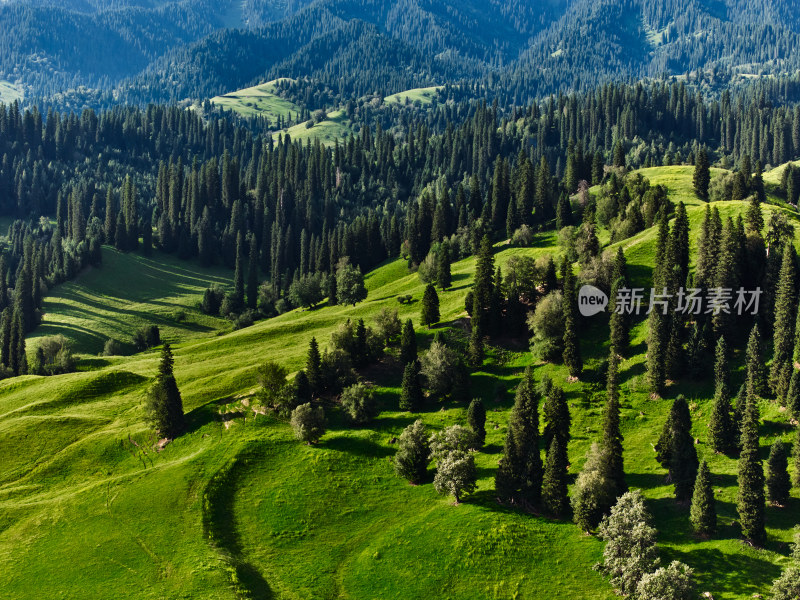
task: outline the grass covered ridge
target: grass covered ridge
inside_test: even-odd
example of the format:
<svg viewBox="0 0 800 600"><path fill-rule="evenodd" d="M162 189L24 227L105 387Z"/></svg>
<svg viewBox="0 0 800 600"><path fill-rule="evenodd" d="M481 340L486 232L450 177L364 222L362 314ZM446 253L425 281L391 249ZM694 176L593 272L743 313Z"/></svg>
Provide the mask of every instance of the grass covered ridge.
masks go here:
<svg viewBox="0 0 800 600"><path fill-rule="evenodd" d="M472 391L488 406L486 448L477 455L478 489L459 506L435 494L431 481L412 487L392 473L393 438L418 417L432 429L466 421L466 406L446 402L414 415L396 410L401 375L391 361L368 372L384 412L368 428L351 428L336 410L329 415L329 430L316 448L294 442L287 423L256 414L242 402L254 391L256 366L271 358L294 370L302 367L311 336L326 346L331 332L346 318L363 318L368 324L382 307L391 307L418 323L423 285L401 260L390 261L366 276L369 295L364 304L294 311L242 330L225 333L226 322L204 320L190 308L210 281L229 282L230 272L208 271L156 253L151 259L104 250L104 267L84 274L48 298L44 325L36 334L62 332L91 354L111 332L132 330L155 314L168 340L177 342L175 371L188 415L189 432L159 452L151 451L152 437L142 421L142 401L157 365L157 352L90 362L94 370L46 378L29 376L0 381L0 596L18 598L110 598L133 594L138 598L235 598L242 590L257 598L437 598L445 588L450 598L614 598L613 590L590 568L600 557L603 545L571 524L506 510L495 503L493 477L502 448L513 391L531 357L524 345L493 350L483 369L472 375ZM681 560L695 568L700 589L723 599L744 599L766 591L783 564L800 504L796 489L787 509L767 508L769 543L765 551L744 547L735 534L736 461L710 452L706 444L713 389L689 381L670 386L664 400L651 400L643 382L646 325L640 322L632 331L632 356L621 365L622 425L629 486L643 490L656 521L663 560ZM687 508L676 505L652 450L672 401L681 392L690 400L699 457L710 461L722 531L709 541L690 535ZM593 372L607 355L607 319L600 315L586 321L580 344L587 370L583 382L570 382L562 365L534 364L537 381L546 373L566 389L572 417L571 478L578 473L589 445L599 436L605 386L592 387ZM453 264L453 289L440 294L442 320L453 339L463 338L459 323L475 269L474 257ZM650 229L622 243L635 277L649 276L656 234ZM555 233L538 235L532 248L496 247L496 263L502 266L514 254L541 256L558 253ZM790 438L785 416L767 402L762 407L762 455L776 437ZM675 201L688 193L692 169L648 170L652 182L663 175ZM704 206L694 201L689 209L694 244ZM744 376L738 353L732 362L734 390ZM723 216L739 214L747 205L720 202ZM418 327L420 347L426 347L434 333ZM182 309L191 327L168 319ZM413 304L400 306L395 297L410 294ZM125 269L116 280L110 267Z"/></svg>

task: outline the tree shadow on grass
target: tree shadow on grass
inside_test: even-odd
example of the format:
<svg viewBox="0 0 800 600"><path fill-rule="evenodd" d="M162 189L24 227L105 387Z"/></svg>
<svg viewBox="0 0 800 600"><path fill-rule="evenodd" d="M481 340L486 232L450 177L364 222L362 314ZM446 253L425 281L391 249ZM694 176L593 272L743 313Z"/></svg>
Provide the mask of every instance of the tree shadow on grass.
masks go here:
<svg viewBox="0 0 800 600"><path fill-rule="evenodd" d="M384 458L395 454L392 449L360 437L341 435L327 436L322 442L323 446L328 449L364 457L377 458Z"/></svg>
<svg viewBox="0 0 800 600"><path fill-rule="evenodd" d="M717 594L734 594L740 597L748 597L757 593L763 593L780 574L780 567L764 559L757 557L757 550L733 553L725 553L717 549L696 548L685 553L673 548L661 548L662 561L665 565L674 560L682 561L694 568L699 590L711 592L716 598Z"/></svg>

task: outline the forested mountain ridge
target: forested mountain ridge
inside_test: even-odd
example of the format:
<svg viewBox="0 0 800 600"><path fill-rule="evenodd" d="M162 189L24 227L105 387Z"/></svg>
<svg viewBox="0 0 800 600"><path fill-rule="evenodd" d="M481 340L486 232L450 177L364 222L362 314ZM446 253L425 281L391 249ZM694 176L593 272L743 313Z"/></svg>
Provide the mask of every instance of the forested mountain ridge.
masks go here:
<svg viewBox="0 0 800 600"><path fill-rule="evenodd" d="M702 70L718 80L745 75L794 73L800 64L795 52L800 24L788 0L628 0L523 2L433 2L429 0L349 0L214 2L73 2L65 6L43 1L19 0L0 6L0 78L23 84L37 97L79 86L116 90L115 99L141 103L206 98L280 76L318 78L350 95L379 91L388 95L410 88L478 78L505 95L510 103L523 104L554 91L590 87L607 80L628 80ZM101 42L105 52L94 51Z"/></svg>

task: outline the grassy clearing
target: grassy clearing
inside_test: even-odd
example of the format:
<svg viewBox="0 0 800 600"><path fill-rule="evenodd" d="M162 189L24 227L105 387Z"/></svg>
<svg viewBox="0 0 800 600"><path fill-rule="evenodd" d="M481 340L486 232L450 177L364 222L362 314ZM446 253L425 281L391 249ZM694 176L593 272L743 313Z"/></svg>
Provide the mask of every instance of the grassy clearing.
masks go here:
<svg viewBox="0 0 800 600"><path fill-rule="evenodd" d="M278 132L272 135L276 138L280 135L289 135L293 141L298 140L303 141L317 139L325 145L333 145L337 141L348 137L352 132L351 123L343 110L337 110L328 113L326 119L308 128L308 122L304 122Z"/></svg>
<svg viewBox="0 0 800 600"><path fill-rule="evenodd" d="M214 283L224 286L232 286L232 276L228 269L203 269L192 263L156 252L151 259L137 254L124 254L110 247L103 247L103 267L87 269L74 280L59 286L44 301L42 322L30 338L31 345L35 347L37 338L60 333L70 339L78 352L92 354L101 352L107 339L115 338L132 350L132 337L136 330L146 324L153 323L161 328L163 339L170 342L183 341L216 334L219 330L229 330L230 326L225 320L204 315L196 307L205 289Z"/></svg>
<svg viewBox="0 0 800 600"><path fill-rule="evenodd" d="M24 99L24 91L19 87L7 81L0 80L0 102L10 104L16 101L20 101Z"/></svg>
<svg viewBox="0 0 800 600"><path fill-rule="evenodd" d="M303 109L292 102L274 94L275 86L279 79L212 98L210 102L217 106L233 111L245 117L263 116L275 121L278 117L286 118L295 116Z"/></svg>
<svg viewBox="0 0 800 600"><path fill-rule="evenodd" d="M390 104L401 103L401 104L418 102L424 106L430 105L437 93L444 86L434 86L430 87L413 89L397 93L384 98L384 104Z"/></svg>
<svg viewBox="0 0 800 600"><path fill-rule="evenodd" d="M329 431L314 448L295 443L285 423L256 415L240 402L254 389L256 365L273 358L294 370L302 366L308 342L313 335L325 346L333 329L346 318L371 319L385 305L418 322L423 284L396 259L367 275L368 298L363 304L295 311L227 335L164 328L176 341L176 374L189 418L189 433L159 452L149 450L152 441L142 421L141 402L157 365L157 352L94 362L96 370L48 378L28 376L0 382L0 596L18 598L120 597L135 588L140 598L235 598L232 579L259 598L437 598L445 588L449 598L614 598L612 589L590 568L600 557L602 544L570 524L504 510L493 499L493 476L501 452L514 388L524 367L532 361L524 340L508 340L472 378L472 392L488 406L487 445L478 456L479 489L459 506L435 494L430 480L415 488L392 473L393 437L417 417L434 429L466 420L465 405L433 402L422 414L397 412L399 373L395 367L369 370L384 412L369 428L352 429L337 411L330 412ZM712 591L715 598L742 600L765 592L785 561L791 526L800 508L796 489L787 509L767 508L770 542L765 550L750 550L739 541L735 528L736 462L708 450L706 425L714 392L709 385L686 381L669 387L665 399L650 399L643 384L646 324L638 323L632 331L632 354L622 365L622 423L629 486L643 490L654 514L664 560L681 559L696 569L700 591ZM126 267L118 282L85 272L68 304L52 305L48 316L65 332L89 322L96 304L112 299L122 309L135 304L138 315L190 305L213 277L227 278L157 254L151 261L104 250L105 264ZM690 398L699 455L711 464L722 527L715 539L695 540L688 531L688 508L677 506L652 449L673 399L680 392ZM577 475L589 444L599 436L604 394L591 384L607 350L607 318L597 316L585 322L581 342L586 368L582 382L568 382L562 366L535 363L537 380L546 373L565 388L572 413L571 476ZM454 341L466 337L458 324L476 265L472 258L453 264L454 289L440 294L442 319ZM622 242L636 278L645 276L652 262L654 230ZM773 404L763 403L763 456L774 438L791 436L785 417ZM557 252L554 233L537 237L533 249L496 246L498 265L519 253L539 256ZM127 326L128 314L116 322L111 311L99 321L104 332ZM739 214L744 203L720 203L723 216ZM739 354L733 358L734 387L744 378ZM703 206L689 206L694 238ZM674 195L687 185L674 173L663 173L675 182ZM420 346L427 346L433 331L418 330ZM414 302L408 306L396 303L397 295L412 294Z"/></svg>

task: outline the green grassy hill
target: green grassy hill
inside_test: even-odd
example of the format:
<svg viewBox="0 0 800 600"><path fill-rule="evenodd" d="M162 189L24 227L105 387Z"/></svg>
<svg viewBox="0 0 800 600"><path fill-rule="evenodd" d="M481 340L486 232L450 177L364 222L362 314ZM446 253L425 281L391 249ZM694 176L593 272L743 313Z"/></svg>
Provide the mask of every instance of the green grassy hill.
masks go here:
<svg viewBox="0 0 800 600"><path fill-rule="evenodd" d="M404 104L407 102L412 103L418 102L424 106L431 104L436 94L443 86L432 86L434 87L419 88L408 90L391 95L384 98L384 103L389 104L399 103Z"/></svg>
<svg viewBox="0 0 800 600"><path fill-rule="evenodd" d="M284 118L293 117L303 109L298 105L273 93L275 89L275 84L280 80L275 80L266 83L232 92L212 98L210 102L227 110L231 110L245 117L257 116L264 116L274 121L279 116Z"/></svg>
<svg viewBox="0 0 800 600"><path fill-rule="evenodd" d="M183 341L206 337L231 328L226 320L205 315L196 308L205 289L214 283L228 288L232 286L232 275L228 269L204 269L194 264L156 252L152 259L136 254L125 254L107 246L103 252L103 267L88 268L75 279L57 287L43 302L43 319L28 341L35 346L37 338L61 333L71 340L77 352L95 354L101 352L107 339L113 338L121 342L132 352L132 338L137 329L147 324L156 324L161 328L163 340L171 342Z"/></svg>
<svg viewBox="0 0 800 600"><path fill-rule="evenodd" d="M273 134L276 139L280 135L284 135L288 133L293 141L296 140L305 141L311 139L319 139L324 145L333 145L338 140L346 138L352 133L352 124L343 110L337 110L328 113L326 118L318 123L314 123L310 121L301 123ZM312 124L311 128L308 124Z"/></svg>
<svg viewBox="0 0 800 600"><path fill-rule="evenodd" d="M423 285L401 259L388 262L367 276L368 298L363 304L294 311L242 330L224 333L224 323L205 321L190 308L209 281L227 282L229 273L206 271L160 255L145 259L104 249L104 265L125 267L117 282L91 270L47 300L45 322L36 334L64 332L83 350L94 353L108 335L131 331L154 315L164 319L165 335L175 342L175 371L188 415L189 432L157 453L142 417L142 401L157 365L157 350L124 358L94 359L95 370L50 377L27 376L0 381L0 597L19 598L210 598L416 598L480 598L614 599L613 591L591 567L601 557L602 543L571 524L507 510L495 503L493 476L501 453L514 388L531 357L524 344L494 349L483 369L472 375L472 395L483 398L488 410L486 447L477 456L479 487L458 506L435 494L431 481L412 487L392 473L393 438L418 417L433 429L466 421L466 406L447 402L413 415L397 410L400 375L392 357L364 375L375 384L383 412L368 428L353 428L335 411L329 415L329 430L316 448L294 441L287 423L255 413L249 405L258 364L273 358L293 370L301 367L312 335L325 347L333 330L346 318L370 320L384 306L418 322ZM740 543L735 526L736 462L707 449L707 426L713 389L687 381L670 386L664 399L651 400L643 382L646 324L638 323L632 331L633 356L622 364L622 426L629 486L643 490L656 520L663 561L680 560L695 568L700 589L723 599L742 599L765 593L783 564L800 504L796 489L789 508L767 508L769 547L758 551ZM676 505L652 450L674 397L682 392L690 399L699 454L712 466L721 533L709 540L696 540L689 531L687 508ZM583 382L570 382L562 365L536 364L536 379L547 373L566 390L572 416L571 477L579 471L590 443L599 436L604 394L591 387L594 370L607 355L607 323L602 315L590 320L580 339L586 367ZM471 285L476 263L471 257L453 265L453 290L440 294L442 321L454 337L463 337L464 297ZM637 276L651 266L655 232L649 230L621 243ZM778 436L790 438L786 418L774 405L762 405L762 451ZM541 256L558 253L553 233L538 235L532 248L496 247L496 262L501 266L514 254ZM647 177L668 179L672 194L687 195L686 173L651 169ZM703 206L694 200L690 209L694 239ZM741 212L742 203L720 203L724 214ZM424 349L434 332L418 328L419 343ZM742 379L739 355L734 359L734 385ZM186 310L186 322L169 321L175 310ZM397 295L412 294L412 305L398 305ZM105 304L98 323L92 313Z"/></svg>

